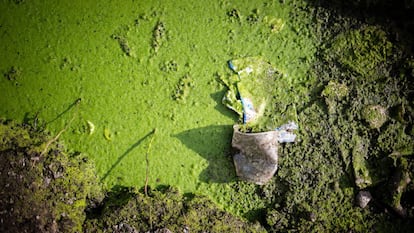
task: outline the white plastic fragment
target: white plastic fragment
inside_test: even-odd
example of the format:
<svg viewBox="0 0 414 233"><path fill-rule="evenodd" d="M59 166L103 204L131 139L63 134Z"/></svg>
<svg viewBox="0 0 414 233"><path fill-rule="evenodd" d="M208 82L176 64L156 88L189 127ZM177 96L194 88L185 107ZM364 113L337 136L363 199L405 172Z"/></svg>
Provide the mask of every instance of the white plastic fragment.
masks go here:
<svg viewBox="0 0 414 233"><path fill-rule="evenodd" d="M279 134L278 142L281 143L290 143L295 141L296 137L296 135L290 132L285 131L281 131Z"/></svg>
<svg viewBox="0 0 414 233"><path fill-rule="evenodd" d="M285 124L275 129L275 130L279 132L279 136L278 141L280 143L290 143L295 141L296 137L296 135L291 131L299 129L298 128L298 126L295 122L291 121L287 124Z"/></svg>
<svg viewBox="0 0 414 233"><path fill-rule="evenodd" d="M292 130L296 130L298 129L298 125L294 122L293 121L289 121L288 123L281 126L276 129L277 130L284 130L288 131Z"/></svg>

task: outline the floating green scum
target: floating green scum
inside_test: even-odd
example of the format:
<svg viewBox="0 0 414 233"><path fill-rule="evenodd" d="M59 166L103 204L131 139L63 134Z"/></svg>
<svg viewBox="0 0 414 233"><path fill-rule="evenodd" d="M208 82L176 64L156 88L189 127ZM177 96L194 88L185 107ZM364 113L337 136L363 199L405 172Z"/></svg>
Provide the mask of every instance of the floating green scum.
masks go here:
<svg viewBox="0 0 414 233"><path fill-rule="evenodd" d="M276 119L281 116L271 114L275 112L275 88L285 88L277 83L283 83L281 72L274 68L267 62L260 58L256 57L247 58L229 61L229 67L236 73L223 81L229 89L223 99L223 103L228 107L238 113L243 123L242 125L235 125L233 135L232 146L239 151L234 154L233 158L237 174L241 179L261 185L267 183L273 176L277 170L278 164L278 144L285 142L294 142L296 136L292 131L298 128L297 124L290 119L282 119L282 121L288 121L282 124Z"/></svg>

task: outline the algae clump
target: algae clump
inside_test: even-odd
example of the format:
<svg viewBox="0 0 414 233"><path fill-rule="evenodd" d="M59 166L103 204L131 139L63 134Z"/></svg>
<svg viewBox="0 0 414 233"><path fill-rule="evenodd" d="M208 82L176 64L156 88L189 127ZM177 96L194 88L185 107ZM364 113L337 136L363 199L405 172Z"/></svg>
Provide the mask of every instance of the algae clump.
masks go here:
<svg viewBox="0 0 414 233"><path fill-rule="evenodd" d="M289 83L284 74L262 58L260 57L247 57L229 61L229 68L235 72L227 77L219 76L228 89L222 101L225 105L236 112L240 117L240 121L245 125L240 129L244 132L262 132L276 129L282 125L296 120L296 109L290 105L294 99L289 92L290 87Z"/></svg>
<svg viewBox="0 0 414 233"><path fill-rule="evenodd" d="M325 96L325 101L328 106L328 112L331 114L335 113L338 103L339 102L348 95L349 91L346 85L342 83L339 83L335 81L332 80L328 82L328 83L325 87L325 88L321 93L324 98Z"/></svg>
<svg viewBox="0 0 414 233"><path fill-rule="evenodd" d="M367 26L359 30L351 30L338 36L333 43L332 47L332 51L342 64L357 72L368 79L376 80L379 75L376 71L378 67L385 65L388 60L392 60L393 46L387 37L386 32L375 26Z"/></svg>
<svg viewBox="0 0 414 233"><path fill-rule="evenodd" d="M376 105L372 106L368 106L363 109L362 115L364 119L368 122L371 128L376 129L380 128L387 120L387 109L379 105Z"/></svg>

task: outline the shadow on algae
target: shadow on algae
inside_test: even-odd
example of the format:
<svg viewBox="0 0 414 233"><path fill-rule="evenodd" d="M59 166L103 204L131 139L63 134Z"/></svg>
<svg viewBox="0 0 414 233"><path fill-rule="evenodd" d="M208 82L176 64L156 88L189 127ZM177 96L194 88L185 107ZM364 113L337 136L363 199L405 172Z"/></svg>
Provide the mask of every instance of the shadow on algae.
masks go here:
<svg viewBox="0 0 414 233"><path fill-rule="evenodd" d="M147 138L153 134L154 134L154 131L151 131L143 137L138 140L133 144L120 156L118 158L114 164L108 169L102 177L100 181L103 182L111 173L121 162L127 155L131 153L134 149L142 144Z"/></svg>
<svg viewBox="0 0 414 233"><path fill-rule="evenodd" d="M230 140L233 130L231 125L219 125L217 126L210 126L197 128L184 131L173 136L177 138L185 145L208 161L208 167L202 171L199 177L200 180L207 183L225 183L237 180L236 179L232 157L229 150L231 143L229 139L229 148L227 148L226 157L223 157L223 151L214 146L220 144L223 138L229 138ZM223 128L227 129L224 132Z"/></svg>

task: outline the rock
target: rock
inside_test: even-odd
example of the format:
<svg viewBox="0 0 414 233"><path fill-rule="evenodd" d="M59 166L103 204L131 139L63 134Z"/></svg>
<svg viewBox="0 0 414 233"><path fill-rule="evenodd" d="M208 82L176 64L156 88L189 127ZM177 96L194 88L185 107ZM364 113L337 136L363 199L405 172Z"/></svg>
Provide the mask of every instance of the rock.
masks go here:
<svg viewBox="0 0 414 233"><path fill-rule="evenodd" d="M366 207L371 200L372 198L372 196L369 191L361 191L357 194L356 199L356 201L359 207L364 208Z"/></svg>
<svg viewBox="0 0 414 233"><path fill-rule="evenodd" d="M309 213L308 214L308 220L312 222L315 222L317 220L317 216L316 213L312 212L311 212Z"/></svg>

